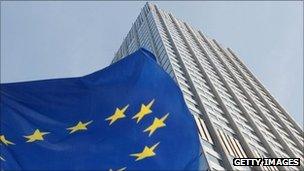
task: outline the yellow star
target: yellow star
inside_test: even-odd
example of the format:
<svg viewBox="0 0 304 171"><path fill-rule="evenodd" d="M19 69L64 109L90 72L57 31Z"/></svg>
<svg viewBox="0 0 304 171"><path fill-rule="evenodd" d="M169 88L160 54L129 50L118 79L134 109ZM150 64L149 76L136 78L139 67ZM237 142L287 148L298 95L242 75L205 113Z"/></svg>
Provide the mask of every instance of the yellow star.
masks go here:
<svg viewBox="0 0 304 171"><path fill-rule="evenodd" d="M106 120L110 120L109 126L110 125L116 121L116 120L126 117L124 113L129 106L128 104L127 106L126 106L122 109L116 108L116 110L114 114L105 119Z"/></svg>
<svg viewBox="0 0 304 171"><path fill-rule="evenodd" d="M43 136L47 134L49 134L49 132L40 132L39 128L38 130L37 128L32 135L24 136L24 137L28 139L26 142L32 142L40 140L40 141L44 140Z"/></svg>
<svg viewBox="0 0 304 171"><path fill-rule="evenodd" d="M165 127L166 125L164 122L167 118L169 115L169 113L167 114L160 119L156 118L154 118L154 120L152 124L142 132L145 132L150 131L149 134L150 137L158 128Z"/></svg>
<svg viewBox="0 0 304 171"><path fill-rule="evenodd" d="M132 119L136 119L137 117L137 122L136 120L137 124L141 119L142 121L143 117L153 112L152 111L151 109L150 109L154 102L154 99L147 105L142 104L141 109L137 114L132 117Z"/></svg>
<svg viewBox="0 0 304 171"><path fill-rule="evenodd" d="M147 157L151 157L156 155L154 151L154 149L158 146L160 142L158 142L158 143L149 148L150 147L145 146L144 150L140 153L132 154L129 155L132 156L137 157L135 161L141 160L147 158Z"/></svg>
<svg viewBox="0 0 304 171"><path fill-rule="evenodd" d="M91 121L84 123L83 124L80 120L77 125L72 127L67 128L67 130L71 130L70 133L71 134L77 131L83 130L87 130L87 126L93 122L91 119Z"/></svg>
<svg viewBox="0 0 304 171"><path fill-rule="evenodd" d="M6 139L4 135L0 135L0 142L1 142L6 145L16 145L14 143L9 141L9 140Z"/></svg>

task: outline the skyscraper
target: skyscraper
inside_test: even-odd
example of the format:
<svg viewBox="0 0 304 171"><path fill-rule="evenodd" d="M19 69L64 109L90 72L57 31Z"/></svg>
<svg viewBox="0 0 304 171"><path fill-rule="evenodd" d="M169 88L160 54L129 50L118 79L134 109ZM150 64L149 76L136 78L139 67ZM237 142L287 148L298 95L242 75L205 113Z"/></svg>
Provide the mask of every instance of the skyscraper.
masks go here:
<svg viewBox="0 0 304 171"><path fill-rule="evenodd" d="M194 116L197 124L203 151L208 162L208 167L212 170L249 170L253 169L262 170L299 170L303 169L303 163L301 167L292 167L258 166L251 168L246 166L242 167L233 166L232 161L235 157L246 158L261 158L265 157L282 158L301 158L301 162L304 162L303 151L303 130L291 117L288 113L274 98L231 49L223 47L217 41L206 36L200 31L196 29L184 22L176 18L172 14L159 9L156 5L147 3L144 7L115 55L112 63L133 52L140 47L144 47L153 52L157 56L157 61L170 76L174 79L181 89L189 109Z"/></svg>

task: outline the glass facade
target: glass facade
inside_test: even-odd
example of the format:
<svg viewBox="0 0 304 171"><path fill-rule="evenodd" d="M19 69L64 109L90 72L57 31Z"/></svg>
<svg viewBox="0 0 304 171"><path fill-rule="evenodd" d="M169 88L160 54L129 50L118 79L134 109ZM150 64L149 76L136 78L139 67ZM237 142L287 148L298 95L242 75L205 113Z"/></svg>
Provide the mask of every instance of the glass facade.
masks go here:
<svg viewBox="0 0 304 171"><path fill-rule="evenodd" d="M176 18L171 14L159 9L156 5L147 3L142 10L123 42L116 54L112 62L113 63L142 47L146 48L155 54L158 62L168 74L172 77L182 90L186 102L189 109L194 116L201 140L202 148L207 159L210 170L250 170L254 169L263 170L299 170L304 169L299 167L272 167L260 166L255 168L247 167L236 167L231 164L234 157L238 157L242 158L247 157L253 158L268 157L285 158L296 157L301 158L302 165L304 161L303 152L303 131L290 116L269 93L252 73L247 68L231 49L225 48L216 41L206 36L200 31L192 27L186 23Z"/></svg>

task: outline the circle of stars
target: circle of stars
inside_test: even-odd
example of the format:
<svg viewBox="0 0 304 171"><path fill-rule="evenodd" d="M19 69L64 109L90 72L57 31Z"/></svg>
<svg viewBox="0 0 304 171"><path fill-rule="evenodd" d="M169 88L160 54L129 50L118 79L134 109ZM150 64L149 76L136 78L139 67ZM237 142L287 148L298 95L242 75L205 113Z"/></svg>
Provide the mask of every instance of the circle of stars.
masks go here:
<svg viewBox="0 0 304 171"><path fill-rule="evenodd" d="M146 146L145 146L142 152L131 154L129 155L136 158L135 161L143 160L143 159L155 156L156 155L155 151L158 146L159 146L160 142L158 142L150 147ZM135 120L136 120L137 125L144 117L153 113L152 108L153 105L155 101L154 99L147 104L142 104L140 110L131 118ZM149 132L148 136L150 137L154 132L160 128L164 127L166 126L165 122L169 115L169 113L167 113L167 114L160 118L155 117L152 124L147 127L147 128L142 131L145 132ZM109 126L121 119L125 118L126 117L125 113L129 106L130 105L127 105L122 108L116 108L115 112L111 115L105 119L105 121L109 121ZM32 143L36 141L43 141L45 136L51 132L44 132L37 129L35 131L28 135L24 136L27 140L25 141L28 143ZM91 121L85 122L80 121L75 125L67 128L70 134L81 131L85 131L88 130L88 126L94 121L92 119ZM5 135L0 135L0 143L4 144L5 146L14 145L15 145L15 143L5 137ZM5 161L5 159L1 156L0 155L0 160ZM117 170L121 171L126 169L126 167L122 168Z"/></svg>

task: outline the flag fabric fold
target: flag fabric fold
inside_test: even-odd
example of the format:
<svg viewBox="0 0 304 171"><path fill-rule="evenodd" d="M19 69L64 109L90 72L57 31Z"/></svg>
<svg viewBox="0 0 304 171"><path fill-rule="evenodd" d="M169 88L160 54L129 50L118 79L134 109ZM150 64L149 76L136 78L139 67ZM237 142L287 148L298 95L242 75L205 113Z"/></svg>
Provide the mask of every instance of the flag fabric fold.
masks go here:
<svg viewBox="0 0 304 171"><path fill-rule="evenodd" d="M1 84L0 115L1 122L0 141L1 152L0 157L1 169L6 170L126 170L198 170L200 151L200 145L194 121L183 99L181 91L170 77L156 62L155 56L144 48L139 50L104 69L83 77L70 78L14 83Z"/></svg>

